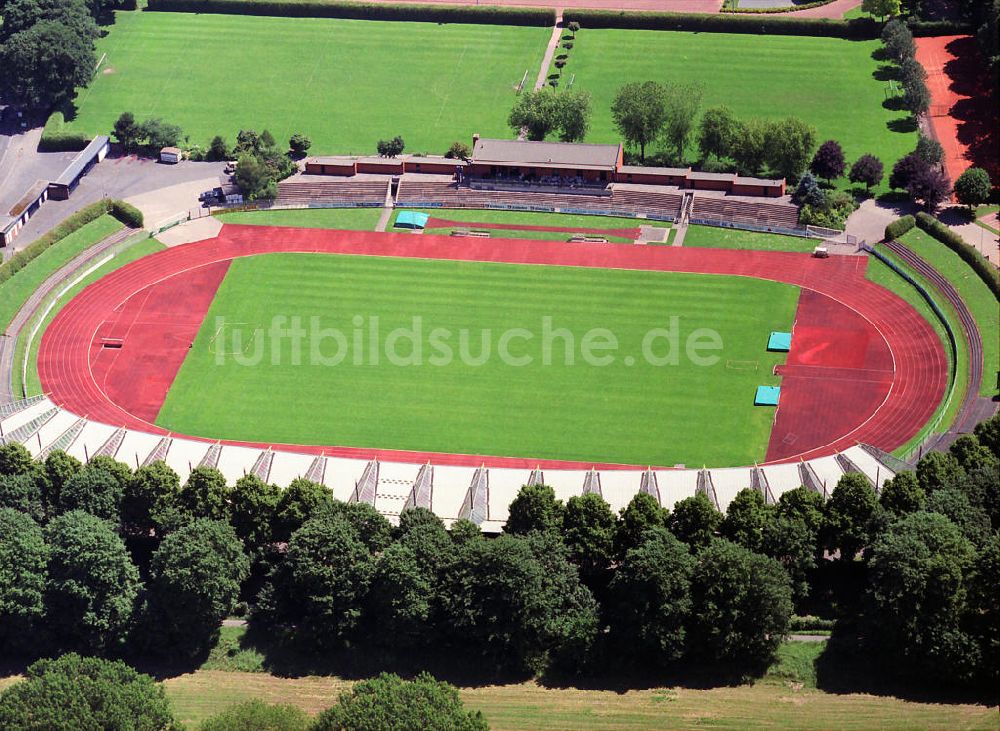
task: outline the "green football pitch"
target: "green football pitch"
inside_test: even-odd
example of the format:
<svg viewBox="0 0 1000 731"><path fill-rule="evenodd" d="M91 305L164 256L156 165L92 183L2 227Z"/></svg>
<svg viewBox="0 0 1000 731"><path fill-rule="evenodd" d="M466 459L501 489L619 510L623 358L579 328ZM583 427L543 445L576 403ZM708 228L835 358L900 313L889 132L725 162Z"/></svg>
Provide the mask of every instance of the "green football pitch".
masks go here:
<svg viewBox="0 0 1000 731"><path fill-rule="evenodd" d="M697 83L703 87L702 109L725 104L739 117L798 117L817 127L820 142L831 138L841 143L849 163L865 152L881 157L888 171L896 160L915 148L916 132L906 112L885 109L886 83L874 77L882 63L871 58L880 42L794 36L585 29L579 32L563 73L564 85L574 75L573 88L592 92L593 120L588 142L617 142L621 137L615 129L610 109L616 90L627 81L648 81ZM693 136L688 158L697 157Z"/></svg>
<svg viewBox="0 0 1000 731"><path fill-rule="evenodd" d="M798 288L754 279L685 274L309 254L273 254L235 259L157 418L160 425L176 432L219 438L276 443L333 445L637 464L739 465L763 459L774 411L752 405L756 385L778 383L771 370L783 357L765 352L768 331L792 327ZM271 330L275 317L300 317L305 334L298 346ZM712 340L701 328L717 332L722 348L688 353L689 337L705 344ZM652 361L668 356L669 331L677 333L677 365ZM604 328L618 341L617 350L593 350L610 336L593 329ZM326 338L313 338L313 315ZM376 348L369 347L378 318Z"/></svg>
<svg viewBox="0 0 1000 731"><path fill-rule="evenodd" d="M525 70L534 81L549 37L549 29L487 25L445 24L148 12L119 13L107 37L98 40L98 54L108 54L100 73L77 97L78 116L67 124L71 130L106 134L122 111L132 111L139 120L154 116L181 126L191 142L205 145L218 133L232 144L240 128L269 129L282 144L295 132L311 137L315 153L374 153L377 139L403 135L408 151L443 154L454 140L469 141L474 131L489 136L509 136L506 120Z"/></svg>

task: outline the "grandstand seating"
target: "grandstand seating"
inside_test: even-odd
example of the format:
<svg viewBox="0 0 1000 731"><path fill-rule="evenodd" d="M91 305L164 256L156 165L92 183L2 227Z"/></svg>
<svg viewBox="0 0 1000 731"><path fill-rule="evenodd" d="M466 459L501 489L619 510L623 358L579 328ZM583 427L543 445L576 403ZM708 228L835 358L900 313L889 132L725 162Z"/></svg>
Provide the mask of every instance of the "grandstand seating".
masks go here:
<svg viewBox="0 0 1000 731"><path fill-rule="evenodd" d="M281 205L305 205L328 204L361 205L383 205L386 196L388 182L384 180L314 180L306 181L299 177L295 177L278 183L278 194L276 202Z"/></svg>
<svg viewBox="0 0 1000 731"><path fill-rule="evenodd" d="M800 228L798 221L798 209L794 205L778 203L759 203L736 198L703 196L695 195L691 212L691 220L724 223L742 223L760 226L788 229Z"/></svg>

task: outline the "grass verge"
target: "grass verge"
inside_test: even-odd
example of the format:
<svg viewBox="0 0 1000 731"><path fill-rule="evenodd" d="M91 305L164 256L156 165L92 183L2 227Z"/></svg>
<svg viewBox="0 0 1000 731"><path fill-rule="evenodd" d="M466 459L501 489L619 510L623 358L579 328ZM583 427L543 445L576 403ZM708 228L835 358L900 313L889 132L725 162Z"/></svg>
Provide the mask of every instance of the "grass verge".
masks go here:
<svg viewBox="0 0 1000 731"><path fill-rule="evenodd" d="M374 231L382 212L381 208L328 208L308 209L242 211L220 214L216 217L224 223L252 225L369 231Z"/></svg>
<svg viewBox="0 0 1000 731"><path fill-rule="evenodd" d="M700 225L689 225L682 246L736 249L750 249L776 251L811 252L818 243L817 240L792 236Z"/></svg>

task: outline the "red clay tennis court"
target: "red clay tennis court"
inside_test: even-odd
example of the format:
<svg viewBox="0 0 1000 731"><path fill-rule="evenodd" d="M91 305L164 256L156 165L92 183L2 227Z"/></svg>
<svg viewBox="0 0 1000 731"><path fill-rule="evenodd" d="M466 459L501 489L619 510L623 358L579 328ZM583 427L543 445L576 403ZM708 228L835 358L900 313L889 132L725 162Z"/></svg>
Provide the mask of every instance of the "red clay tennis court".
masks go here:
<svg viewBox="0 0 1000 731"><path fill-rule="evenodd" d="M942 344L930 325L902 299L865 279L866 257L846 256L817 259L799 253L493 239L456 239L452 237L226 225L217 238L167 249L127 265L89 286L61 310L42 337L37 364L43 388L59 406L96 421L162 434L168 433L153 422L233 257L275 252L325 253L734 275L779 281L803 288L793 343L783 375L782 393L768 451L768 461L788 461L830 454L863 441L889 451L903 445L931 418L947 387L948 363ZM371 459L505 467L622 468L630 465L593 465L589 463L325 446L252 443L256 447L287 446L303 452Z"/></svg>

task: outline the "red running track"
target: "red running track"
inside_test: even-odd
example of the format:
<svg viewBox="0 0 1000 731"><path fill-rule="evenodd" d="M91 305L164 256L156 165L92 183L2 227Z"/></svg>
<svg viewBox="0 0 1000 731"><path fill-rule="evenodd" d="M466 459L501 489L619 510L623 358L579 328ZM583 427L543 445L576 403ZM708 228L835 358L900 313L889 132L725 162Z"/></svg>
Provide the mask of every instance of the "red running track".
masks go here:
<svg viewBox="0 0 1000 731"><path fill-rule="evenodd" d="M37 363L43 389L57 405L93 420L167 435L150 417L156 404L161 404L194 335L228 263L235 257L276 252L326 253L715 274L745 276L784 282L825 296L839 305L818 307L818 316L852 321L852 337L866 336L876 352L882 346L891 355L891 381L886 396L873 408L872 395L841 388L841 379L809 379L808 389L838 388L822 410L803 414L796 405L797 368L811 365L807 351L790 353L789 376L777 414L779 424L788 417L792 426L812 421L815 433L774 455L778 462L831 454L863 441L890 451L908 441L931 417L945 390L949 367L942 344L928 323L902 299L865 279L866 258L849 256L816 259L800 253L552 242L505 239L480 239L232 225L225 225L217 238L165 250L131 263L86 288L61 310L42 336ZM589 468L592 463L308 445L250 444L255 447L282 446L303 452L370 459L504 467ZM105 369L100 341L108 322L120 322L136 297L162 303L161 293L187 291L185 297L175 296L173 320L157 308L155 317L141 316L142 329L131 328L112 368ZM827 349L865 367L843 369L868 378L872 369L867 355L858 356L858 341L842 342L832 336ZM202 281L203 292L196 295L182 280L193 277ZM114 399L100 374L115 375ZM837 415L842 409L856 415L848 424ZM593 465L599 468L634 467L626 465Z"/></svg>

